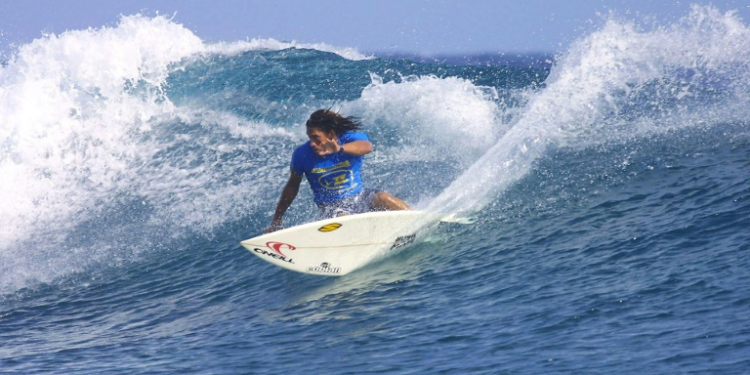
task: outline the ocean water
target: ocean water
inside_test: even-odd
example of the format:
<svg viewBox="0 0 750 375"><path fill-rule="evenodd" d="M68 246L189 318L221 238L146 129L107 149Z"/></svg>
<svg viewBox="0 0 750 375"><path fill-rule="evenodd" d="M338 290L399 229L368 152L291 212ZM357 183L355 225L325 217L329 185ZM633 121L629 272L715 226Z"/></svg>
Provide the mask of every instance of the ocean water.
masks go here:
<svg viewBox="0 0 750 375"><path fill-rule="evenodd" d="M258 40L209 44L167 17L124 16L117 26L53 34L17 48L0 72L0 374L373 374L750 374L750 26L733 14L697 6L679 22L661 27L614 16L551 60L524 64L459 64L366 55L349 48ZM286 176L292 150L305 140L304 121L313 110L329 107L362 118L376 150L366 158L365 183L391 192L417 207L472 219L474 224L443 224L426 230L425 239L351 275L334 278L295 274L262 261L238 244L267 227ZM287 226L312 220L316 212L305 185L286 218Z"/></svg>

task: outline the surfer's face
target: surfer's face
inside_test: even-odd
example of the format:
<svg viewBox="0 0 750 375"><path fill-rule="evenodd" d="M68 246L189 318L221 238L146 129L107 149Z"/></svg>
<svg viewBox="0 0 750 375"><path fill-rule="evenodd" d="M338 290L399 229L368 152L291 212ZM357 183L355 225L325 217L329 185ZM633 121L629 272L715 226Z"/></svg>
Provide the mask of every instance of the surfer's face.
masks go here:
<svg viewBox="0 0 750 375"><path fill-rule="evenodd" d="M314 151L320 156L325 150L325 143L337 142L336 134L333 130L327 133L322 130L318 128L312 127L307 127L307 134L310 140L310 144Z"/></svg>

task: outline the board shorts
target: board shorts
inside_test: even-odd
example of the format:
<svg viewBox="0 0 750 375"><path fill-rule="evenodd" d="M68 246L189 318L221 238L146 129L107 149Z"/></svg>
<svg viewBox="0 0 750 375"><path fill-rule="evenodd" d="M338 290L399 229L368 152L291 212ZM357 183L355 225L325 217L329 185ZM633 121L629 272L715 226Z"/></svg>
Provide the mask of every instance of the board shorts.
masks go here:
<svg viewBox="0 0 750 375"><path fill-rule="evenodd" d="M336 202L325 204L318 204L320 218L323 219L331 218L339 216L370 212L374 196L382 190L370 189L365 188L358 194L352 197L344 198Z"/></svg>

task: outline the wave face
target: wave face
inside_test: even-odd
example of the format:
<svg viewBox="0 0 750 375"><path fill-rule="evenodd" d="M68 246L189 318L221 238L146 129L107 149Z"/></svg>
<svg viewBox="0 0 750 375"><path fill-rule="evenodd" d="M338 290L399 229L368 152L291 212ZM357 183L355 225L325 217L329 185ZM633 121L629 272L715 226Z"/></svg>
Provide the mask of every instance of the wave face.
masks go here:
<svg viewBox="0 0 750 375"><path fill-rule="evenodd" d="M734 14L696 5L681 21L660 28L612 17L598 29L578 40L549 67L461 66L363 55L352 49L269 40L205 43L184 27L164 17L124 16L117 26L54 34L20 47L0 71L0 285L0 367L21 373L182 372L213 373L322 372L345 373L384 372L448 373L693 372L741 373L749 367L750 337L745 318L750 307L750 209L747 176L750 159L750 28ZM295 147L305 141L304 120L321 107L360 117L376 149L366 160L365 184L390 191L416 207L473 218L474 225L445 224L431 231L426 240L360 272L341 278L312 278L273 267L242 250L237 241L257 234L269 223ZM306 185L287 215L287 226L308 221L316 214Z"/></svg>

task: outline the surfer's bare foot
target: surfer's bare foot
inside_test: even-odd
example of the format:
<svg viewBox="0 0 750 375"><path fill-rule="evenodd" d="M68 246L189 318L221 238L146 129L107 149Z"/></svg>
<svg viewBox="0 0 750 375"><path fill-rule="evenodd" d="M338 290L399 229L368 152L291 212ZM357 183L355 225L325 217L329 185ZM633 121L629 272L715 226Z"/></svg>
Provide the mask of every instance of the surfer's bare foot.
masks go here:
<svg viewBox="0 0 750 375"><path fill-rule="evenodd" d="M273 223L263 230L263 233L269 233L277 231L281 229L283 229L283 225L280 223Z"/></svg>

